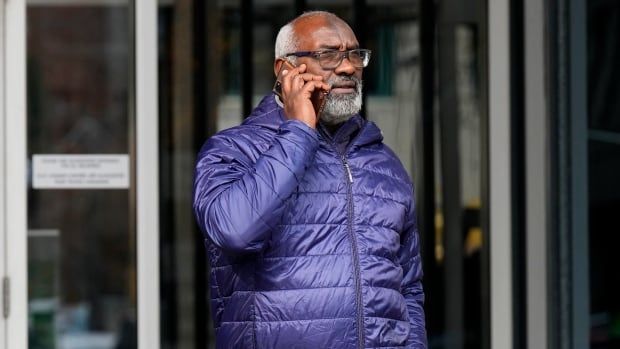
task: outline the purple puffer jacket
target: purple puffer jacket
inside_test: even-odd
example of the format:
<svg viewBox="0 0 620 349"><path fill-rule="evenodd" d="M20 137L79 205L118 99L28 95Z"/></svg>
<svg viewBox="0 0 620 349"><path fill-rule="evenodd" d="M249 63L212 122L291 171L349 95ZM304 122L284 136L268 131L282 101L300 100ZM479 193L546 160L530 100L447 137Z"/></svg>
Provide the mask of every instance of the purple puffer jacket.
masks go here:
<svg viewBox="0 0 620 349"><path fill-rule="evenodd" d="M393 152L383 143L380 131L375 124L357 116L348 121L332 138L325 132L317 132L299 121L287 121L272 94L265 98L242 125L220 132L207 141L198 155L194 187L194 208L198 223L204 233L210 264L210 294L218 348L290 349L295 348L323 349L330 348L426 348L426 340L419 240L413 200L413 187L406 172Z"/></svg>

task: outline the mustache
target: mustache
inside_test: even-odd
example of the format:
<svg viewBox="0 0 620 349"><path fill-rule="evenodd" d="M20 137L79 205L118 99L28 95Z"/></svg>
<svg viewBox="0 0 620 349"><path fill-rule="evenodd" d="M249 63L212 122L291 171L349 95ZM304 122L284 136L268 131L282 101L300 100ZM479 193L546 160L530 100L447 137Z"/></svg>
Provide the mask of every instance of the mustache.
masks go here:
<svg viewBox="0 0 620 349"><path fill-rule="evenodd" d="M331 76L327 81L327 83L331 86L346 85L351 83L355 83L355 87L359 86L362 81L362 80L356 77L352 76Z"/></svg>

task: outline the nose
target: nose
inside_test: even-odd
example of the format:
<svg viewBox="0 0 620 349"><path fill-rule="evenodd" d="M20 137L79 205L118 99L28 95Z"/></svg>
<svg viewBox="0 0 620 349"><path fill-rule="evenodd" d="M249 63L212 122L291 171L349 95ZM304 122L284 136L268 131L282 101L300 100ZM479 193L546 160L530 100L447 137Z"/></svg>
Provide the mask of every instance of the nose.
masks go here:
<svg viewBox="0 0 620 349"><path fill-rule="evenodd" d="M339 75L352 75L354 74L356 69L350 61L347 54L342 60L340 64L334 69L334 72Z"/></svg>

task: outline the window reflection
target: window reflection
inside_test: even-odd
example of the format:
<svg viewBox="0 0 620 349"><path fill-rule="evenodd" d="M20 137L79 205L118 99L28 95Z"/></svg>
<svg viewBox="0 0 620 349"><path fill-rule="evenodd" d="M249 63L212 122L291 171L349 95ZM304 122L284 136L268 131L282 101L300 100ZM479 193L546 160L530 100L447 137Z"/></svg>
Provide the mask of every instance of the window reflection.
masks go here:
<svg viewBox="0 0 620 349"><path fill-rule="evenodd" d="M418 1L404 1L391 5L374 2L364 12L362 21L370 30L362 34L366 39L366 46L374 51L372 64L365 72L367 117L381 127L386 142L398 155L417 185L418 215L423 210L435 211L434 221L422 225L428 228L421 231L423 241L426 245L424 258L427 322L430 348L483 348L488 346L488 318L485 314L488 307L488 287L487 252L481 218L483 181L483 120L479 36L480 23L472 24L442 23L437 41L437 75L441 85L435 92L437 114L428 116L422 115L421 96L420 51L434 47L420 47L420 9ZM424 172L434 174L434 188L422 188ZM423 139L428 133L433 133L435 142L432 149L424 149ZM430 195L435 203L434 207L423 207L424 200L420 195ZM424 157L433 157L434 168L430 171L424 169ZM434 120L432 129L423 129L423 117L430 117ZM419 217L422 222L433 215L425 215ZM440 6L450 6L450 1L442 1Z"/></svg>
<svg viewBox="0 0 620 349"><path fill-rule="evenodd" d="M241 92L241 49L240 45L241 39L241 11L239 2L217 1L213 1L212 9L209 13L209 18L217 24L215 31L209 34L215 43L209 49L221 66L220 73L211 70L212 75L215 84L221 84L221 88L222 94L218 96L217 107L217 131L238 125L243 119Z"/></svg>
<svg viewBox="0 0 620 349"><path fill-rule="evenodd" d="M620 209L620 191L617 182L620 177L620 167L617 162L620 157L620 95L620 68L617 62L620 57L620 3L612 0L587 1L587 27L588 57L587 67L588 85L588 164L589 264L590 348L613 348L620 347L620 302L618 298L620 291L620 277L613 266L618 264L617 247L620 243L620 239L615 231L617 213Z"/></svg>
<svg viewBox="0 0 620 349"><path fill-rule="evenodd" d="M28 189L28 252L29 348L136 348L135 205L133 190L117 189L98 190L90 189ZM130 110L131 60L130 4L118 1L115 6L95 5L84 6L77 4L65 6L60 3L30 4L27 8L28 58L28 155L41 154L131 154L133 146L133 116Z"/></svg>

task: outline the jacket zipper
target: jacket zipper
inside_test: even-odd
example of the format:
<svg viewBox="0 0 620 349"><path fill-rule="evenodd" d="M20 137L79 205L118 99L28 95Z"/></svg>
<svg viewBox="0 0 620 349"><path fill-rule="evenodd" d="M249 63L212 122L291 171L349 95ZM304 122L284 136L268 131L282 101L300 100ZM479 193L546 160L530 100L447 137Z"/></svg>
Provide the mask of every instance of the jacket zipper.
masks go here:
<svg viewBox="0 0 620 349"><path fill-rule="evenodd" d="M358 341L358 349L365 349L365 340L363 318L363 305L361 289L361 275L357 239L353 230L354 203L352 190L353 178L349 163L348 162L346 156L350 147L354 143L352 140L341 155L336 145L330 138L324 128L320 127L319 132L334 148L337 154L339 154L347 177L346 179L347 185L347 216L349 237L351 242L352 256L354 267L355 291L355 301L357 317ZM355 138L359 137L363 130L362 128Z"/></svg>
<svg viewBox="0 0 620 349"><path fill-rule="evenodd" d="M353 179L350 167L344 153L341 158L347 177L347 208L348 230L350 236L353 262L355 271L354 280L355 278L355 293L356 299L355 299L357 315L358 343L358 347L362 349L364 348L364 341L363 308L361 289L361 276L357 239L353 230L354 203L352 189Z"/></svg>

